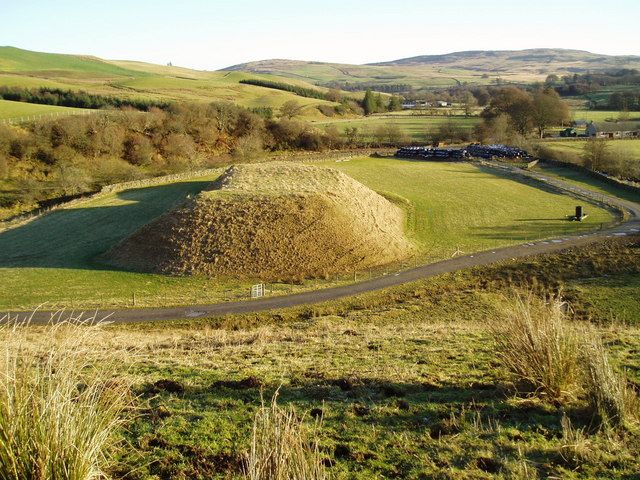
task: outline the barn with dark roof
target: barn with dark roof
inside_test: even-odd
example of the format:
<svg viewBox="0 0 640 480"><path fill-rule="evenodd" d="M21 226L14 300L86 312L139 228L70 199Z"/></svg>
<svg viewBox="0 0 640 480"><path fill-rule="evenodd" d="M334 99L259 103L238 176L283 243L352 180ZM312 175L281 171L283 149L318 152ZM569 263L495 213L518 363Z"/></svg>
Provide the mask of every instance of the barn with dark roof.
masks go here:
<svg viewBox="0 0 640 480"><path fill-rule="evenodd" d="M640 123L634 122L590 122L586 127L585 133L587 137L604 138L608 138L612 139L619 138L640 138Z"/></svg>

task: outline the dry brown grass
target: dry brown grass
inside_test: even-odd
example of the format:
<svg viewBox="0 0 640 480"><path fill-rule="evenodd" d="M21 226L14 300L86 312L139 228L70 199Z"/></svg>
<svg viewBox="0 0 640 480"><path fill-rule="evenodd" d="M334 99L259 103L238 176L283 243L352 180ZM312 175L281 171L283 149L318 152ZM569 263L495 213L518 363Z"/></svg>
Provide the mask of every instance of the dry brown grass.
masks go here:
<svg viewBox="0 0 640 480"><path fill-rule="evenodd" d="M564 304L556 298L544 303L529 293L528 297L516 296L515 301L509 303L503 321L493 327L499 356L504 364L518 379L536 392L549 398L553 401L562 401L576 398L580 384L580 338L577 329L565 320Z"/></svg>
<svg viewBox="0 0 640 480"><path fill-rule="evenodd" d="M592 325L569 321L566 313L567 307L558 297L544 302L530 294L525 297L517 296L508 308L503 323L493 327L499 357L510 372L540 395L559 403L585 398L600 426L616 428L638 423L640 402L637 395L628 384L623 374L614 369L600 334ZM568 423L567 431L571 430Z"/></svg>
<svg viewBox="0 0 640 480"><path fill-rule="evenodd" d="M123 413L128 401L129 390L124 382L111 376L115 356L102 357L100 364L92 360L91 346L102 335L100 325L93 323L95 319L68 318L33 334L28 325L6 316L0 320L0 336L2 343L0 350L0 479L36 479L85 480L103 478L116 442L115 434L124 420ZM36 335L42 335L39 341L32 341Z"/></svg>
<svg viewBox="0 0 640 480"><path fill-rule="evenodd" d="M345 274L396 261L405 257L411 252L411 246L404 236L402 211L383 197L344 174L335 170L302 165L271 163L233 166L216 182L214 190L205 192L142 228L113 249L108 255L111 262L134 269L173 274L196 274L256 277L265 280L296 280Z"/></svg>
<svg viewBox="0 0 640 480"><path fill-rule="evenodd" d="M329 478L317 443L296 413L293 407L282 408L277 403L277 392L270 405L262 407L255 416L250 453L247 458L246 477L251 480L321 480Z"/></svg>
<svg viewBox="0 0 640 480"><path fill-rule="evenodd" d="M571 420L565 414L561 420L562 434L562 442L560 452L565 461L573 465L579 465L594 459L594 447L588 436L584 429L575 428L572 424Z"/></svg>

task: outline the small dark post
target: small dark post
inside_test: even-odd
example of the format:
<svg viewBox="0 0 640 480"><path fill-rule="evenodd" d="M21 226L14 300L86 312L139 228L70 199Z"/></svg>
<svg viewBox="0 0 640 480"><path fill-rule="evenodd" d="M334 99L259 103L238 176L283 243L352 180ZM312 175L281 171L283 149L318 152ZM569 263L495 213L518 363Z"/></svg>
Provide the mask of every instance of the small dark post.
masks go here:
<svg viewBox="0 0 640 480"><path fill-rule="evenodd" d="M582 206L576 206L575 211L575 216L576 220L581 221L584 215L583 208Z"/></svg>

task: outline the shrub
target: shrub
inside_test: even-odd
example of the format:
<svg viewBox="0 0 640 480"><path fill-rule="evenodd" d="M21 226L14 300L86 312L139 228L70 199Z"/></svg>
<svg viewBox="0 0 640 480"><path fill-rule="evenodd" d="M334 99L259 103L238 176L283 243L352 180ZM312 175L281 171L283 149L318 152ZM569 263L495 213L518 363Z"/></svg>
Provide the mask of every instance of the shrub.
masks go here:
<svg viewBox="0 0 640 480"><path fill-rule="evenodd" d="M595 328L571 323L566 319L565 306L557 297L546 303L530 294L526 297L517 296L516 301L511 303L504 322L493 328L496 339L498 355L505 365L517 378L535 391L556 402L577 399L585 399L601 427L625 427L640 419L640 402L636 394L627 384L625 378L613 368L602 340Z"/></svg>
<svg viewBox="0 0 640 480"><path fill-rule="evenodd" d="M510 303L503 322L493 327L496 340L498 355L508 369L522 382L535 391L555 401L562 401L576 397L578 389L580 372L579 363L580 359L578 331L565 321L564 304L557 298L544 302L530 294L526 297L518 296L515 302Z"/></svg>
<svg viewBox="0 0 640 480"><path fill-rule="evenodd" d="M450 119L440 124L437 131L434 135L434 140L439 141L445 141L450 143L463 142L469 141L470 137L470 132L464 128L458 125Z"/></svg>
<svg viewBox="0 0 640 480"><path fill-rule="evenodd" d="M46 327L47 345L40 349L30 342L30 326L5 317L0 320L0 336L2 343L0 361L0 479L31 479L84 480L104 478L103 472L113 451L116 431L123 421L122 415L128 390L123 384L110 378L113 365L91 363L90 345L99 337L100 325L65 321Z"/></svg>
<svg viewBox="0 0 640 480"><path fill-rule="evenodd" d="M583 150L583 165L587 168L593 170L602 170L609 163L610 159L609 145L605 139L591 138L585 144Z"/></svg>
<svg viewBox="0 0 640 480"><path fill-rule="evenodd" d="M246 478L253 480L316 480L328 478L319 450L317 443L311 439L308 431L298 417L293 407L281 408L277 403L277 393L273 398L269 406L262 406L256 414L254 422L251 449L247 459L246 472Z"/></svg>
<svg viewBox="0 0 640 480"><path fill-rule="evenodd" d="M335 116L337 112L336 111L336 107L331 105L321 104L316 107L324 116L331 117Z"/></svg>
<svg viewBox="0 0 640 480"><path fill-rule="evenodd" d="M123 146L124 151L123 154L123 158L133 165L147 165L151 163L154 152L153 146L148 138L140 134L133 134L125 139Z"/></svg>
<svg viewBox="0 0 640 480"><path fill-rule="evenodd" d="M243 160L251 160L257 158L263 151L263 145L262 138L258 135L252 134L244 137L240 137L237 141L232 153L236 157Z"/></svg>

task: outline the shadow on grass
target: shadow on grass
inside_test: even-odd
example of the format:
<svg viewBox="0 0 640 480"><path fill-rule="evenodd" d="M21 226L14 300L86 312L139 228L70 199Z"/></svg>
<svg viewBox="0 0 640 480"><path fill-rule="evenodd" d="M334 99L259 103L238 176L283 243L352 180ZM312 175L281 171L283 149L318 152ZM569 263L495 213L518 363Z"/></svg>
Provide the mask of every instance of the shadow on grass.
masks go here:
<svg viewBox="0 0 640 480"><path fill-rule="evenodd" d="M99 198L95 207L90 203L85 207L55 210L22 226L0 233L0 268L22 268L26 267L45 268L114 269L97 263L95 257L103 253L116 243L125 238L144 225L186 199L187 195L194 195L206 188L212 182L206 181L180 182L152 187L127 190L114 195L112 205Z"/></svg>
<svg viewBox="0 0 640 480"><path fill-rule="evenodd" d="M572 408L562 409L534 400L530 401L510 402L513 393L498 384L472 384L466 387L452 384L437 385L399 382L390 382L364 378L345 389L345 379L324 380L320 383L310 382L281 386L274 384L246 387L227 387L216 385L187 387L178 394L151 389L142 395L149 397L151 408L149 414L153 417L155 408L165 409L169 404L179 412L183 403L196 411L209 411L222 404L242 409L259 406L264 402L268 403L277 390L279 405L294 405L299 412L312 417L323 417L323 424L330 429L338 425L355 424L372 425L397 432L409 432L422 431L436 439L458 434L465 430L476 430L484 426L498 423L503 427L513 427L525 432L539 432L549 439L561 437L561 420L564 410L576 420L576 425L587 426L589 419L583 412Z"/></svg>
<svg viewBox="0 0 640 480"><path fill-rule="evenodd" d="M377 378L326 378L321 374L292 378L290 384L279 386L277 382L263 383L259 378L247 377L241 380L220 380L208 385L191 386L164 380L167 385L177 387L179 391L149 389L142 392L150 407L139 419L141 432L149 432L151 424L158 433L153 441L162 443L168 450L180 448L170 444L177 432L183 442L201 444L202 440L196 435L185 438L182 432L185 424L216 421L217 429L228 430L229 436L249 441L253 415L263 402L268 404L277 389L279 406L293 405L301 418L310 424L322 419L318 431L320 449L330 466L341 464L351 468L367 469L385 478L428 478L416 475L429 464L406 458L407 445L421 445L439 456L441 469L478 467L488 473L493 465L498 472L505 463L525 460L533 464L542 476L547 476L568 465L557 445L562 436L561 420L565 413L571 418L573 427L583 429L589 427L590 417L586 409L568 406L563 409L535 399L517 398L495 378L487 377L488 383L438 384L381 380ZM489 462L493 458L474 451L480 445L489 450L498 447L501 453L495 462ZM186 371L177 380L188 380L193 377Z"/></svg>
<svg viewBox="0 0 640 480"><path fill-rule="evenodd" d="M606 194L615 197L634 202L640 202L640 194L635 193L615 186L588 175L584 173L567 167L541 166L540 168L544 174L545 173L555 175L561 179L570 181L574 181L582 183L586 186L596 187Z"/></svg>

